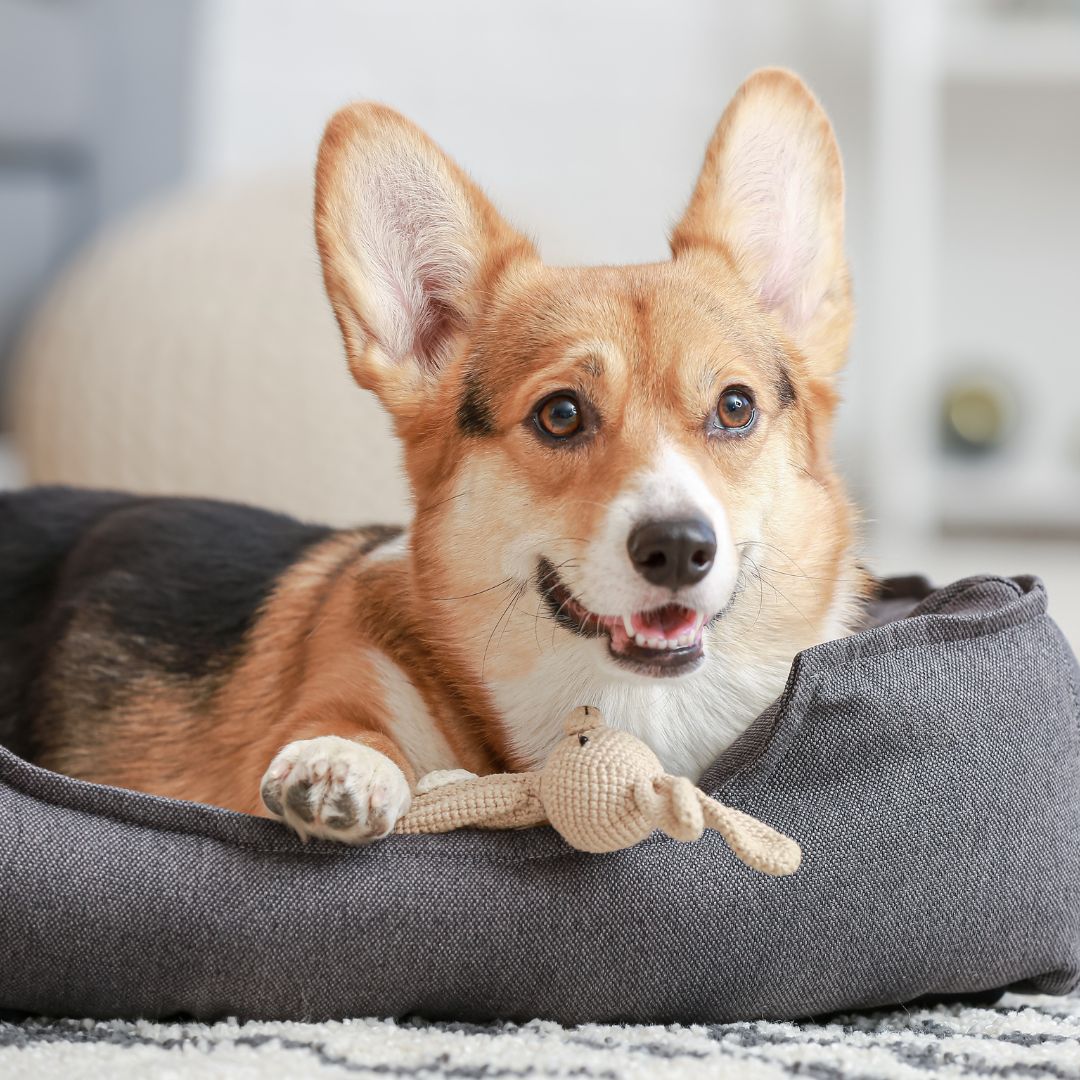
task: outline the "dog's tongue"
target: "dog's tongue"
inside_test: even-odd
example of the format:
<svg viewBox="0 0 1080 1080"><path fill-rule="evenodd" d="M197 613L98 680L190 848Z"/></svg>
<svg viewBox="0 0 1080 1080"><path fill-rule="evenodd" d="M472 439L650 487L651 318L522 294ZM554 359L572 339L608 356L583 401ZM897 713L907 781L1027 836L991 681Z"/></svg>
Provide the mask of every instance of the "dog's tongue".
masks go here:
<svg viewBox="0 0 1080 1080"><path fill-rule="evenodd" d="M647 638L675 639L692 631L697 621L697 614L695 610L676 604L669 604L651 611L633 613L631 620L635 632Z"/></svg>
<svg viewBox="0 0 1080 1080"><path fill-rule="evenodd" d="M699 613L693 609L676 604L669 604L660 608L636 613L628 617L605 619L613 646L616 652L622 652L635 642L637 646L658 649L682 649L690 646L700 639L701 628Z"/></svg>

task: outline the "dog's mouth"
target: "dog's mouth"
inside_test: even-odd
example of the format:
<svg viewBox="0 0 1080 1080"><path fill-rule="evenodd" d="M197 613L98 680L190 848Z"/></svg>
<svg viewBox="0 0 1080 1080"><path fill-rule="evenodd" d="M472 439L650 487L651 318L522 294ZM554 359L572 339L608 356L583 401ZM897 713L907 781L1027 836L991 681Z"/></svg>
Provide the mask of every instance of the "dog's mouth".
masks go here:
<svg viewBox="0 0 1080 1080"><path fill-rule="evenodd" d="M592 612L581 603L561 580L554 566L544 558L538 565L537 588L552 617L560 626L582 637L607 637L610 656L619 664L641 674L658 677L684 674L698 667L704 656L702 633L708 618L706 613L675 603L620 616L606 616Z"/></svg>

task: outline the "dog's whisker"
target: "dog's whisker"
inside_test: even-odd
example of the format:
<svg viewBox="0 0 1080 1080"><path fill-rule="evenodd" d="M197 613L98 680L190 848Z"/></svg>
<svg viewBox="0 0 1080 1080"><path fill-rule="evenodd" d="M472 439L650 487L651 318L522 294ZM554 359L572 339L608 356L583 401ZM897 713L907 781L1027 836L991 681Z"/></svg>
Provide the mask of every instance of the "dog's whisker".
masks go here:
<svg viewBox="0 0 1080 1080"><path fill-rule="evenodd" d="M772 583L759 575L760 580L784 600L803 620L812 630L814 624L805 615L799 607L781 590Z"/></svg>
<svg viewBox="0 0 1080 1080"><path fill-rule="evenodd" d="M743 552L741 557L753 567L755 577L759 587L759 603L755 618L750 630L751 634L756 628L763 609L763 584L759 566L749 555Z"/></svg>
<svg viewBox="0 0 1080 1080"><path fill-rule="evenodd" d="M519 597L516 595L511 597L510 603L503 607L486 643L481 665L481 680L483 680L486 668L486 661L489 649L497 631L505 616L512 611L513 606Z"/></svg>
<svg viewBox="0 0 1080 1080"><path fill-rule="evenodd" d="M494 585L465 594L457 596L445 597L435 597L431 599L435 602L443 602L467 599L487 593L508 585L513 579L508 577Z"/></svg>
<svg viewBox="0 0 1080 1080"><path fill-rule="evenodd" d="M556 651L556 632L560 624L559 617L564 609L572 600L568 597L556 610L552 618L553 625L552 630L552 651Z"/></svg>
<svg viewBox="0 0 1080 1080"><path fill-rule="evenodd" d="M534 614L534 635L539 655L543 656L543 648L539 638L539 622L541 615L542 604L538 602Z"/></svg>
<svg viewBox="0 0 1080 1080"><path fill-rule="evenodd" d="M783 549L774 544L759 540L748 540L739 542L734 545L737 548L744 548L748 546L766 548L776 552L790 563L795 569L799 571L799 575L791 575L794 576L802 576L809 580L814 580L806 572L800 564Z"/></svg>
<svg viewBox="0 0 1080 1080"><path fill-rule="evenodd" d="M499 642L496 648L496 652L500 651L507 630L511 623L518 603L525 594L527 590L527 583L521 585L516 592L508 615L504 623L502 631L499 637Z"/></svg>
<svg viewBox="0 0 1080 1080"><path fill-rule="evenodd" d="M857 581L858 577L841 575L835 576L809 576L805 574L796 574L767 566L762 566L761 571L765 573L774 574L787 577L801 579L814 583L819 583L832 585L841 583L852 584Z"/></svg>
<svg viewBox="0 0 1080 1080"><path fill-rule="evenodd" d="M418 512L429 512L457 499L464 497L470 493L469 489L451 495L433 503L427 504L418 504L416 508Z"/></svg>

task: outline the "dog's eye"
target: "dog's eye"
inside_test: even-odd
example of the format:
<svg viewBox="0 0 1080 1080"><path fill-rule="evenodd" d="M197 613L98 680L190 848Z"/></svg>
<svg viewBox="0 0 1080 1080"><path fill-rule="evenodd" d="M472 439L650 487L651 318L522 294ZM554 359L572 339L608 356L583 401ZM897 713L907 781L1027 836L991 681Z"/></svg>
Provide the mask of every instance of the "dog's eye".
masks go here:
<svg viewBox="0 0 1080 1080"><path fill-rule="evenodd" d="M567 438L577 433L582 427L583 422L580 407L575 397L565 392L561 392L546 398L537 409L535 415L536 421L543 431L555 438Z"/></svg>
<svg viewBox="0 0 1080 1080"><path fill-rule="evenodd" d="M743 387L730 387L721 394L717 409L717 419L721 427L730 431L742 431L747 429L754 423L757 414L753 396L749 390Z"/></svg>

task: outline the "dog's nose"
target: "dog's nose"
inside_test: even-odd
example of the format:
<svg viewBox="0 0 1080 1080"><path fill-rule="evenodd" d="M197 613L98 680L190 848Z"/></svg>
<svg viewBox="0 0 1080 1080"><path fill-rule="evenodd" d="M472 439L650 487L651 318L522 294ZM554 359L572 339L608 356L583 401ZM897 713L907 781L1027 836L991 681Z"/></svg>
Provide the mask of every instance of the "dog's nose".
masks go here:
<svg viewBox="0 0 1080 1080"><path fill-rule="evenodd" d="M628 550L630 558L638 572L651 583L673 589L694 584L703 579L712 567L717 547L715 532L707 521L700 519L646 521L633 528L628 539Z"/></svg>

